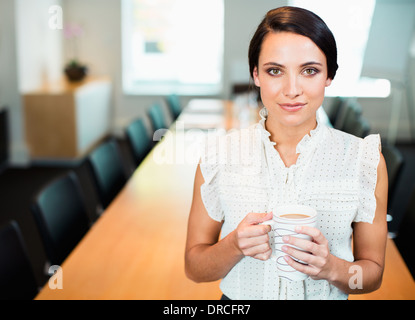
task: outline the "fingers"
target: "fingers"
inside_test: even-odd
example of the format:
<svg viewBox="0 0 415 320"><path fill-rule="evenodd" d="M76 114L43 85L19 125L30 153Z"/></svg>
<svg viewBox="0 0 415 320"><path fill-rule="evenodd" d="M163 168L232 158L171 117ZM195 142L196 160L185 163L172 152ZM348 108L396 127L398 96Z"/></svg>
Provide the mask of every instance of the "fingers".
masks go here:
<svg viewBox="0 0 415 320"><path fill-rule="evenodd" d="M283 239L284 243L289 244L282 246L282 250L288 255L283 257L291 267L299 271L311 275L309 276L314 276L323 270L328 263L330 253L327 240L322 233L318 229L310 227L303 227L296 229L296 232L308 235L313 239L309 240L298 238L294 236L284 236Z"/></svg>
<svg viewBox="0 0 415 320"><path fill-rule="evenodd" d="M273 213L272 212L264 213L257 213L251 212L245 217L244 221L249 224L258 224L268 220L272 219L273 215Z"/></svg>
<svg viewBox="0 0 415 320"><path fill-rule="evenodd" d="M271 226L267 225L250 225L249 227L245 228L240 228L238 231L238 236L241 238L248 238L257 237L268 234L271 230Z"/></svg>
<svg viewBox="0 0 415 320"><path fill-rule="evenodd" d="M271 257L272 251L271 249L268 250L262 253L254 255L253 258L254 258L264 261L268 260Z"/></svg>
<svg viewBox="0 0 415 320"><path fill-rule="evenodd" d="M297 233L309 235L313 240L315 243L320 244L327 244L327 240L324 236L319 229L307 226L297 226L295 230Z"/></svg>
<svg viewBox="0 0 415 320"><path fill-rule="evenodd" d="M301 265L308 264L308 265L312 265L316 267L320 267L324 266L326 260L322 257L314 255L304 251L298 250L289 246L283 246L281 249L291 257L301 261Z"/></svg>
<svg viewBox="0 0 415 320"><path fill-rule="evenodd" d="M269 242L269 238L268 234L256 237L244 238L240 238L239 242L239 246L242 252L245 256L249 256L263 260L267 260L272 252Z"/></svg>
<svg viewBox="0 0 415 320"><path fill-rule="evenodd" d="M309 275L312 276L316 274L315 268L314 268L310 265L305 264L295 261L292 257L288 256L284 256L284 258L288 265L301 272Z"/></svg>
<svg viewBox="0 0 415 320"><path fill-rule="evenodd" d="M295 227L295 233L307 235L311 237L312 241L307 240L294 236L284 236L282 240L286 243L291 244L304 250L310 252L314 254L320 254L319 250L329 245L327 240L319 229L312 227L305 226Z"/></svg>
<svg viewBox="0 0 415 320"><path fill-rule="evenodd" d="M269 249L270 248L269 243L269 238L268 234L266 234L261 236L248 238L241 238L239 244L240 248L243 250L247 250L252 247L254 248L258 246L264 245L268 245L267 246L264 250L257 252L261 253Z"/></svg>
<svg viewBox="0 0 415 320"><path fill-rule="evenodd" d="M264 243L257 246L251 247L246 249L245 252L246 254L244 255L248 256L262 260L265 260L269 258L272 252L272 251L268 243Z"/></svg>
<svg viewBox="0 0 415 320"><path fill-rule="evenodd" d="M242 238L247 237L255 237L260 236L266 234L271 231L271 226L267 225L259 225L259 223L272 219L272 212L268 213L249 213L242 221L238 227L238 236Z"/></svg>
<svg viewBox="0 0 415 320"><path fill-rule="evenodd" d="M268 213L249 213L241 222L236 230L238 241L238 245L240 249L245 256L250 256L262 260L267 260L271 254L271 250L269 242L269 238L268 234L271 230L271 226L267 225L263 225L259 224L272 218L272 212Z"/></svg>

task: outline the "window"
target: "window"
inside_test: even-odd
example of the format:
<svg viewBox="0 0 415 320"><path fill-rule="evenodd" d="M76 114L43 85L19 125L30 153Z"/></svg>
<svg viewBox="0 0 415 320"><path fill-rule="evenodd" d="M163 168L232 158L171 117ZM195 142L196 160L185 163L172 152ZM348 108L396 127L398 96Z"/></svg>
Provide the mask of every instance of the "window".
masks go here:
<svg viewBox="0 0 415 320"><path fill-rule="evenodd" d="M358 0L339 1L325 0L289 0L290 5L295 6L302 7L312 11L321 17L326 23L334 35L337 44L338 54L338 63L339 67L335 79L326 91L326 96L345 96L368 97L387 97L390 93L390 81L383 79L376 79L360 77L363 63L363 60L375 6L377 0L368 0L364 1Z"/></svg>
<svg viewBox="0 0 415 320"><path fill-rule="evenodd" d="M132 94L154 95L174 93L184 95L204 95L219 94L222 89L224 15L223 0L123 0L122 20L123 24L123 88L125 93Z"/></svg>

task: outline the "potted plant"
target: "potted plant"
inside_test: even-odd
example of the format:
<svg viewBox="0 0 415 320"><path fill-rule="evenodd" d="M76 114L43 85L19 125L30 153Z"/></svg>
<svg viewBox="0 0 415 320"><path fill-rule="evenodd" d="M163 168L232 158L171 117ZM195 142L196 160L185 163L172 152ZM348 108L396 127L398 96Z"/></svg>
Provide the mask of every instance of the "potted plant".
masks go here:
<svg viewBox="0 0 415 320"><path fill-rule="evenodd" d="M75 24L68 24L64 29L64 35L66 39L70 42L73 57L65 66L64 70L67 77L69 81L73 82L77 81L81 81L87 74L88 68L84 64L80 63L77 57L77 40L81 37L83 33L83 29L79 25Z"/></svg>
<svg viewBox="0 0 415 320"><path fill-rule="evenodd" d="M69 81L75 82L76 81L80 81L87 75L87 71L88 71L86 66L81 64L75 59L73 59L66 65L64 70L67 77Z"/></svg>

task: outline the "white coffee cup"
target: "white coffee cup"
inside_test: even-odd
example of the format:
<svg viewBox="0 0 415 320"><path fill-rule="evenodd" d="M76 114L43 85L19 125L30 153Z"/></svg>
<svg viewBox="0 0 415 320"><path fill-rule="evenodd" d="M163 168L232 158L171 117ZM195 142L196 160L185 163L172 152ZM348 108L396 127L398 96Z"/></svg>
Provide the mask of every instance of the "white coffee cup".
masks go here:
<svg viewBox="0 0 415 320"><path fill-rule="evenodd" d="M307 279L309 276L296 270L287 263L283 257L288 254L282 251L282 246L287 244L283 242L282 237L285 236L294 236L303 239L311 240L310 236L296 233L294 229L298 226L305 226L316 227L317 211L312 207L301 205L285 205L276 207L273 211L273 219L264 222L261 224L271 225L272 228L270 242L273 251L271 259L276 262L279 276L290 281L298 281ZM291 245L290 246L300 250L303 250L299 248Z"/></svg>

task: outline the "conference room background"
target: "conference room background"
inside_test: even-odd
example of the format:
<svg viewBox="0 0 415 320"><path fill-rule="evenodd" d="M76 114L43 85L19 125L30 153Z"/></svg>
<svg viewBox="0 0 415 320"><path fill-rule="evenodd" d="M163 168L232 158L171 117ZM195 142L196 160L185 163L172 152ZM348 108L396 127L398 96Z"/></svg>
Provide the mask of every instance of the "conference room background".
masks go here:
<svg viewBox="0 0 415 320"><path fill-rule="evenodd" d="M49 278L45 265L48 259L30 207L34 197L44 185L71 169L79 175L82 189L86 192L86 205L89 217L94 221L106 209L94 187L86 159L90 152L102 142L108 140L115 141L122 155L122 169L128 179L143 159L135 161L125 129L135 120L142 117L144 130L152 137L153 131L149 108L157 104L161 107L167 129L178 117L170 109L170 98L175 98L180 110L196 98L253 103L249 90L253 84L249 74L247 53L250 38L266 12L273 8L286 5L302 6L320 15L332 31L337 41L339 56L339 70L332 86L328 88L323 106L329 117L334 117L334 110L340 101L357 107L359 114L369 125L367 133L379 133L386 150L397 150L402 164L396 177L388 211L390 238L397 237L403 225L412 220L407 217L413 204L415 145L415 0L324 1L278 0L156 0L1 0L0 5L0 192L0 226L12 219L17 221L22 233L29 259L34 271L38 286L43 286ZM87 68L86 78L80 82L68 83L64 69L75 61ZM414 277L415 259L398 246L405 261ZM75 117L67 110L77 110ZM35 112L42 109L43 116ZM60 118L51 118L52 113ZM151 150L152 144L144 152Z"/></svg>

